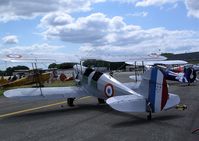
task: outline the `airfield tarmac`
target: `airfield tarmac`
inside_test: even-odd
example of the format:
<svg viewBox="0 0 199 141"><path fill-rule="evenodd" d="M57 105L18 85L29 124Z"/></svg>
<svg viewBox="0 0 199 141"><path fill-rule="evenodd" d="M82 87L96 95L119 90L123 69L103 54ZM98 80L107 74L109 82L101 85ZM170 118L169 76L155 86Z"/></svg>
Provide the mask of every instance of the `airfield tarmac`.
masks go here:
<svg viewBox="0 0 199 141"><path fill-rule="evenodd" d="M181 103L187 105L187 110L181 111L176 109L172 109L164 112L157 113L152 115L153 117L151 121L146 120L147 113L123 113L113 110L107 105L99 105L95 97L86 97L75 101L75 108L68 107L64 100L32 102L27 102L12 101L2 96L0 98L0 141L33 141L37 140L46 141L109 141L133 141L131 140L140 141L199 141L199 131L194 134L191 133L194 129L199 128L199 82L195 83L190 86L185 86L184 84L180 84L176 82L170 82L169 92L178 94L181 98ZM114 75L123 82L129 81L127 73L118 74L120 73Z"/></svg>

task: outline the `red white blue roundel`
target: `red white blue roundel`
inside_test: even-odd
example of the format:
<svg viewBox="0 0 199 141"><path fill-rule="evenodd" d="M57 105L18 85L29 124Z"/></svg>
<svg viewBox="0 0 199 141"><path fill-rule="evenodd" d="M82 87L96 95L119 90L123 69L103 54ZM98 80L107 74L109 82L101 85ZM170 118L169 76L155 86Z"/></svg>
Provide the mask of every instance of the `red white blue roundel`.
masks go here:
<svg viewBox="0 0 199 141"><path fill-rule="evenodd" d="M6 55L8 58L21 58L22 56L18 54L10 54Z"/></svg>
<svg viewBox="0 0 199 141"><path fill-rule="evenodd" d="M113 85L111 84L106 84L104 90L105 95L109 98L110 97L114 96L114 92Z"/></svg>

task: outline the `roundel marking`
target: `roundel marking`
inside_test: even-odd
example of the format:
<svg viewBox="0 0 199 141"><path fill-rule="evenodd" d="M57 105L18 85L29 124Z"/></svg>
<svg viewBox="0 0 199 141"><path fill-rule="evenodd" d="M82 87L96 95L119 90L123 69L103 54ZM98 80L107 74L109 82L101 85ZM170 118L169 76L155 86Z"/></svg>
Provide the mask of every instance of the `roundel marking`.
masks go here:
<svg viewBox="0 0 199 141"><path fill-rule="evenodd" d="M108 98L114 96L114 89L112 84L109 83L105 85L104 92L107 98L108 96Z"/></svg>
<svg viewBox="0 0 199 141"><path fill-rule="evenodd" d="M10 54L6 55L8 58L21 58L22 56L18 54Z"/></svg>

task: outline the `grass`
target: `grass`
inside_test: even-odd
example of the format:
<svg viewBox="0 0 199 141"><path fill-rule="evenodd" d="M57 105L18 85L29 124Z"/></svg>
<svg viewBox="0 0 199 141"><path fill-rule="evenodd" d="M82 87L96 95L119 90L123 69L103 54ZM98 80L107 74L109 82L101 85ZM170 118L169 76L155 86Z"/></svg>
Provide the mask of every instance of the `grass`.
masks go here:
<svg viewBox="0 0 199 141"><path fill-rule="evenodd" d="M54 81L53 83L45 84L46 87L58 87L71 86L75 86L75 82L72 80L63 82L58 80L59 81Z"/></svg>
<svg viewBox="0 0 199 141"><path fill-rule="evenodd" d="M0 96L3 95L4 90L2 89L0 89Z"/></svg>
<svg viewBox="0 0 199 141"><path fill-rule="evenodd" d="M69 86L67 87L71 86L75 86L75 82L73 80L69 81L65 81L65 82L60 81L56 80L58 81L54 81L51 83L45 83L44 86L47 87L66 87ZM29 88L34 86L36 85L27 85L25 86L15 87L5 88L7 89L0 88L0 96L4 94L2 93L6 90L17 88Z"/></svg>

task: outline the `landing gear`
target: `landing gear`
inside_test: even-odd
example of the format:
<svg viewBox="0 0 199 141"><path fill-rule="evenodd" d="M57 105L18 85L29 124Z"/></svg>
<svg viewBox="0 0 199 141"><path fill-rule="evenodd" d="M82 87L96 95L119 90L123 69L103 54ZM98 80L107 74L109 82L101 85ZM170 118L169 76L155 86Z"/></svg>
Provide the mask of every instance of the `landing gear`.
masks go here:
<svg viewBox="0 0 199 141"><path fill-rule="evenodd" d="M68 106L73 107L74 106L74 102L75 98L67 98L67 102Z"/></svg>
<svg viewBox="0 0 199 141"><path fill-rule="evenodd" d="M151 104L152 103L148 102L147 107L147 113L148 111L149 115L147 115L147 120L151 120L152 118L152 111Z"/></svg>
<svg viewBox="0 0 199 141"><path fill-rule="evenodd" d="M148 116L147 114L147 120L151 120L152 118L151 112L150 111Z"/></svg>
<svg viewBox="0 0 199 141"><path fill-rule="evenodd" d="M105 104L105 100L100 98L98 98L98 103L101 104Z"/></svg>

